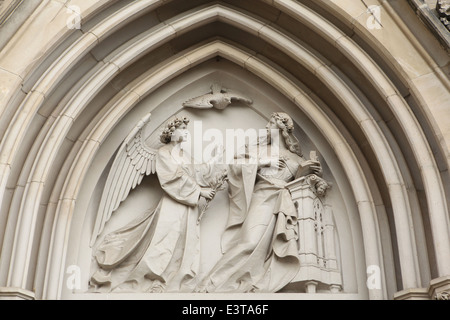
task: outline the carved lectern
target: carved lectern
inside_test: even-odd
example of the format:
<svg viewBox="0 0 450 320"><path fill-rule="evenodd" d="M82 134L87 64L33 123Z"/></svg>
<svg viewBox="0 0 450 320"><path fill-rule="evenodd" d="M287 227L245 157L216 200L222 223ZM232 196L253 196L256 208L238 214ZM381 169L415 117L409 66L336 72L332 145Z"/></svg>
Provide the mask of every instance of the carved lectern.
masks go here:
<svg viewBox="0 0 450 320"><path fill-rule="evenodd" d="M316 293L318 289L334 293L340 292L342 288L342 279L336 254L337 242L336 231L333 218L332 206L326 202L326 190L331 187L326 181L316 175L311 175L304 177L300 177L287 185L297 209L298 215L299 254L301 265L299 272L292 282L295 283L304 283L306 293Z"/></svg>

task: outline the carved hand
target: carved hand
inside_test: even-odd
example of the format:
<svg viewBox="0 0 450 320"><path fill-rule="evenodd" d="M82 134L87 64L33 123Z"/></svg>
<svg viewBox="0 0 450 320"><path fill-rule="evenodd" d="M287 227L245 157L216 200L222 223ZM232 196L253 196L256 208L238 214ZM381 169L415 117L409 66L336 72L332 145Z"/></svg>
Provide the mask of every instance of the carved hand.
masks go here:
<svg viewBox="0 0 450 320"><path fill-rule="evenodd" d="M322 176L322 169L321 165L319 161L307 160L301 164L301 168L299 170L299 176L305 176L311 174L315 174L318 176Z"/></svg>
<svg viewBox="0 0 450 320"><path fill-rule="evenodd" d="M208 200L212 200L217 192L212 189L213 188L202 188L200 192L200 196L203 197Z"/></svg>
<svg viewBox="0 0 450 320"><path fill-rule="evenodd" d="M275 160L272 158L260 158L258 162L258 168L260 169L264 167L272 167L278 169L287 167L285 162L284 159L280 158L276 160Z"/></svg>

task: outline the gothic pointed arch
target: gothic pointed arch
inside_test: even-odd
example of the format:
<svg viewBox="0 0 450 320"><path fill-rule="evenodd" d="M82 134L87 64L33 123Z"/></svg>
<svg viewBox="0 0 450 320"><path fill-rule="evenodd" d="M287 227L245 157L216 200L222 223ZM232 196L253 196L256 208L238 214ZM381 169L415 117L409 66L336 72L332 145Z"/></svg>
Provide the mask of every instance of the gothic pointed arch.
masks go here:
<svg viewBox="0 0 450 320"><path fill-rule="evenodd" d="M335 221L339 236L343 291L350 298L390 299L407 297L416 293L428 298L443 291L450 272L448 145L449 111L447 103L450 87L446 66L449 58L437 39L422 24L409 5L383 2L369 10L363 3L350 7L332 2L275 0L271 1L144 0L140 1L73 1L69 4L43 0L0 51L0 133L2 137L0 145L0 287L20 289L39 299L72 299L73 295L86 293L90 262L88 236L92 230L105 175L120 144L145 114L152 113L148 131L153 133L172 116L186 112L209 127L222 120L237 121L239 112L251 118L254 126L261 126L277 108L290 114L301 131L300 137L309 149L318 149L337 190ZM254 102L250 106L236 101L224 110L186 110L181 107L189 99L203 95L217 82L230 89L242 92ZM76 291L66 288L67 268L74 265L82 269L83 287ZM380 274L379 286L372 287L365 282L373 265ZM405 12L410 18L405 22L399 11ZM410 31L406 23L418 28Z"/></svg>

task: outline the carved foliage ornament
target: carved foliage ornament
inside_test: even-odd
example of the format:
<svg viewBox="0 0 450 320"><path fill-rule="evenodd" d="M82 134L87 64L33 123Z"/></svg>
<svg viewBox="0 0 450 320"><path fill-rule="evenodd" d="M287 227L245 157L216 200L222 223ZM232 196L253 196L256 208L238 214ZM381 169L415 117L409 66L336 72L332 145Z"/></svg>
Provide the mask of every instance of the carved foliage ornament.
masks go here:
<svg viewBox="0 0 450 320"><path fill-rule="evenodd" d="M437 3L436 9L438 13L439 17L441 21L450 32L450 1L448 0L438 0Z"/></svg>
<svg viewBox="0 0 450 320"><path fill-rule="evenodd" d="M450 292L443 291L445 292L438 293L434 296L434 300L450 300Z"/></svg>
<svg viewBox="0 0 450 320"><path fill-rule="evenodd" d="M178 118L168 123L167 127L164 129L160 137L161 142L166 144L170 142L173 134L177 128L181 126L183 123L187 125L190 121L188 118L184 117L180 119L178 119Z"/></svg>

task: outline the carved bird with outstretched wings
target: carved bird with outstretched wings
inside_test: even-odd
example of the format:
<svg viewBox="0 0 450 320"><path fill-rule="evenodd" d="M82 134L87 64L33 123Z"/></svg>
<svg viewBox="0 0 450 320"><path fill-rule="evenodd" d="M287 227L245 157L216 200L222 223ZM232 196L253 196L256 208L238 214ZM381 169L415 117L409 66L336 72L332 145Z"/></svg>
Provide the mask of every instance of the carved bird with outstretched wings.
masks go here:
<svg viewBox="0 0 450 320"><path fill-rule="evenodd" d="M125 201L131 190L135 189L142 181L145 176L156 173L156 157L158 150L147 146L144 140L143 131L151 116L150 112L143 118L138 123L123 142L117 154L110 171L103 192L96 221L91 239L91 246L93 246L98 236L103 230L107 222L118 208L121 202Z"/></svg>
<svg viewBox="0 0 450 320"><path fill-rule="evenodd" d="M191 99L187 101L183 104L184 107L197 108L201 109L214 108L222 110L234 102L242 102L246 104L251 104L254 102L252 100L240 94L228 89L224 88L218 84L213 84L211 87L211 91L207 94Z"/></svg>

